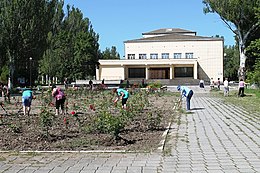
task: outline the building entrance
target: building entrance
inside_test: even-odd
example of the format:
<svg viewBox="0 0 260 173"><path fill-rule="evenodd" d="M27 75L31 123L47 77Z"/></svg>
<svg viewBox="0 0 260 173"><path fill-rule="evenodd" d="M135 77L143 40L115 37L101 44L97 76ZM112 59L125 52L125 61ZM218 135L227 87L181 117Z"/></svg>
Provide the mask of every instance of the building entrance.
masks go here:
<svg viewBox="0 0 260 173"><path fill-rule="evenodd" d="M149 79L170 79L170 68L150 68L149 71Z"/></svg>

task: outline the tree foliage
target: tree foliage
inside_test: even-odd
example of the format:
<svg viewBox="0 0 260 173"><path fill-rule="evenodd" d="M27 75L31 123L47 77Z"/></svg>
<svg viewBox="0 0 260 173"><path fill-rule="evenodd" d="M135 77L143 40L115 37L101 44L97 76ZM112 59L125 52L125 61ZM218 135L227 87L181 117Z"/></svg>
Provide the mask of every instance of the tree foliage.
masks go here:
<svg viewBox="0 0 260 173"><path fill-rule="evenodd" d="M99 35L95 33L89 18L84 18L82 13L78 8L70 7L68 4L64 13L64 0L39 0L35 1L21 0L1 0L0 5L0 68L1 80L6 83L7 77L11 77L12 81L17 85L17 78L21 77L25 79L28 85L30 79L29 76L32 75L32 81L36 80L41 76L58 77L58 79L68 78L72 80L79 79L84 79L95 75L95 66L102 55L99 49Z"/></svg>
<svg viewBox="0 0 260 173"><path fill-rule="evenodd" d="M256 37L260 30L260 23L258 19L256 14L257 10L260 6L260 1L258 0L206 0L202 0L205 5L204 12L207 13L217 13L230 30L235 34L238 42L239 51L240 55L240 67L239 71L240 77L245 78L245 63L247 58L246 53L246 48L254 37Z"/></svg>
<svg viewBox="0 0 260 173"><path fill-rule="evenodd" d="M102 53L101 59L120 59L120 56L118 52L117 51L115 46L112 46L110 50L110 48L106 48Z"/></svg>
<svg viewBox="0 0 260 173"><path fill-rule="evenodd" d="M239 66L239 52L237 46L225 46L224 49L225 54L224 59L224 77L226 77L230 80L236 81L238 80L237 75L237 70Z"/></svg>

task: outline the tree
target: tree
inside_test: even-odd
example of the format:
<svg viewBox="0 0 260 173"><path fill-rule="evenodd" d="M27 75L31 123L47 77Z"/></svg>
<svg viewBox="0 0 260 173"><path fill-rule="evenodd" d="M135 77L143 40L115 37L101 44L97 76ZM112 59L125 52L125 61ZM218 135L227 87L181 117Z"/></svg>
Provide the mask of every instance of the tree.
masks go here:
<svg viewBox="0 0 260 173"><path fill-rule="evenodd" d="M51 77L58 77L61 81L63 78L67 78L71 80L81 79L85 79L89 77L95 75L95 65L87 65L86 62L90 62L94 64L98 61L99 57L99 46L98 42L99 36L94 31L91 24L90 20L87 18L83 18L82 12L77 8L72 7L72 9L68 4L66 14L60 23L60 25L56 31L49 34L48 45L48 49L45 51L43 59L41 62L40 74L47 74ZM60 12L62 17L63 12ZM51 63L51 65L47 65ZM61 18L57 17L59 19Z"/></svg>
<svg viewBox="0 0 260 173"><path fill-rule="evenodd" d="M101 59L120 59L120 55L119 54L116 50L116 47L114 46L112 46L111 49L107 48L106 47L105 51L102 52L102 56Z"/></svg>
<svg viewBox="0 0 260 173"><path fill-rule="evenodd" d="M8 65L9 69L9 77L12 82L16 82L15 78L22 77L26 77L28 82L29 71L33 72L32 81L37 77L38 60L41 59L46 48L46 41L47 35L53 26L52 21L53 15L55 11L55 4L60 2L57 0L52 0L48 1L44 0L31 1L25 0L2 0L0 3L0 22L1 20L0 28L1 32L0 37L1 43L0 48L2 63ZM29 65L29 58L32 57L32 66ZM11 83L9 86L12 87ZM31 70L28 68L32 68Z"/></svg>
<svg viewBox="0 0 260 173"><path fill-rule="evenodd" d="M246 48L249 44L252 39L259 30L260 26L260 23L256 15L256 8L259 8L260 4L260 0L202 0L205 5L204 12L207 13L217 13L221 19L227 26L235 35L237 39L238 43L239 50L240 56L240 66L238 70L239 78L245 79L245 65L247 57L246 54Z"/></svg>
<svg viewBox="0 0 260 173"><path fill-rule="evenodd" d="M224 59L224 77L226 77L230 80L234 80L233 81L237 80L237 70L239 66L239 52L237 46L237 45L235 46L225 46L224 49L225 54Z"/></svg>

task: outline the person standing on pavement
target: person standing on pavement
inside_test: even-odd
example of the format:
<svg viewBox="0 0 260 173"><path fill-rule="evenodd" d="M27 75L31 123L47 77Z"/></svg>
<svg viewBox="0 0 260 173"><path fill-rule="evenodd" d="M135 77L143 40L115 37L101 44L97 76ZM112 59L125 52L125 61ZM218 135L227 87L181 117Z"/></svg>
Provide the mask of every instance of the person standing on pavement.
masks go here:
<svg viewBox="0 0 260 173"><path fill-rule="evenodd" d="M225 78L225 81L223 82L224 86L224 95L225 97L229 95L229 85L228 78Z"/></svg>
<svg viewBox="0 0 260 173"><path fill-rule="evenodd" d="M193 90L192 90L189 88L185 86L182 86L178 85L177 88L177 90L181 92L182 99L184 97L186 97L186 108L189 112L190 108L190 101L193 95Z"/></svg>

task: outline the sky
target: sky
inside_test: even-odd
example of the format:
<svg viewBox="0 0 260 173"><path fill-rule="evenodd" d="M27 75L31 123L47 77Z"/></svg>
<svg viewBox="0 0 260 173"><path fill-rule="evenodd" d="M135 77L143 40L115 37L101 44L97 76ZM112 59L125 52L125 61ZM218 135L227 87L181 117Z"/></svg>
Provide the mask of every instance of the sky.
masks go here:
<svg viewBox="0 0 260 173"><path fill-rule="evenodd" d="M95 32L99 35L100 50L103 51L108 48L115 46L121 57L124 57L124 41L142 38L142 33L143 33L163 28L179 28L197 32L197 36L209 36L209 37L218 35L224 37L224 45L234 45L234 34L230 31L217 14L204 14L202 9L206 6L202 2L202 0L65 0L64 7L68 4L76 8L80 9L84 17L89 19Z"/></svg>

